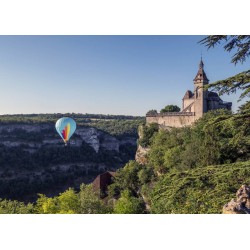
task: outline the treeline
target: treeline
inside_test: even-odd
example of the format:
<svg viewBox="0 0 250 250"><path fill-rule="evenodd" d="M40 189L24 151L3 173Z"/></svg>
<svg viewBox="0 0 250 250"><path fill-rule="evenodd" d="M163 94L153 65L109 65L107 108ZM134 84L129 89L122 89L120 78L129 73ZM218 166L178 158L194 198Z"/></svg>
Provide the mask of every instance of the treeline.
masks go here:
<svg viewBox="0 0 250 250"><path fill-rule="evenodd" d="M60 117L67 116L73 118L76 122L78 127L79 126L94 127L112 135L120 137L125 136L130 136L137 137L137 132L138 126L145 122L145 117L134 116L114 115L80 114L70 113L65 114L35 114L13 115L0 115L0 124L35 124L33 125L42 124L54 124Z"/></svg>
<svg viewBox="0 0 250 250"><path fill-rule="evenodd" d="M0 199L0 214L31 214L29 213L38 214L80 214L82 213L87 214L91 213L96 214L109 213L113 210L108 206L99 198L99 194L93 190L92 185L88 185L82 184L78 193L74 189L70 188L57 196L52 197L48 197L42 194L39 194L39 198L37 199L36 203L30 203L26 204L22 202L8 200L4 199Z"/></svg>
<svg viewBox="0 0 250 250"><path fill-rule="evenodd" d="M139 119L137 120L113 120L107 121L103 120L93 121L89 123L85 124L86 125L94 127L98 129L106 132L112 135L118 137L116 138L122 139L123 137L130 136L137 138L138 138L138 127L143 124L145 123L144 119Z"/></svg>
<svg viewBox="0 0 250 250"><path fill-rule="evenodd" d="M70 117L74 119L91 119L106 120L104 119L113 120L133 120L144 119L144 117L138 116L117 115L93 114L70 113L65 113L63 114L59 113L55 113L53 114L22 114L4 115L0 115L0 122L18 122L22 121L27 122L49 122L53 121L62 117Z"/></svg>

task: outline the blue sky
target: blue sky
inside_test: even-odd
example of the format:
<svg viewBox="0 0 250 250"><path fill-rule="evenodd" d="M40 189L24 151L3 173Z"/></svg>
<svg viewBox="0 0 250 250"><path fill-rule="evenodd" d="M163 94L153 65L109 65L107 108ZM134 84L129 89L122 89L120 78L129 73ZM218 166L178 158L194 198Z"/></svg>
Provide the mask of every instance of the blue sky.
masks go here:
<svg viewBox="0 0 250 250"><path fill-rule="evenodd" d="M144 115L149 109L160 109L169 104L174 104L181 107L181 100L187 89L193 90L193 80L198 70L198 66L202 52L205 69L210 82L226 78L249 68L249 63L234 65L230 63L232 54L225 52L221 46L208 50L197 42L205 36L172 36L167 36L0 36L0 114L41 113L65 113L69 112L82 113L138 115ZM237 98L239 94L234 96L224 96L223 100L233 102L233 111L238 108Z"/></svg>

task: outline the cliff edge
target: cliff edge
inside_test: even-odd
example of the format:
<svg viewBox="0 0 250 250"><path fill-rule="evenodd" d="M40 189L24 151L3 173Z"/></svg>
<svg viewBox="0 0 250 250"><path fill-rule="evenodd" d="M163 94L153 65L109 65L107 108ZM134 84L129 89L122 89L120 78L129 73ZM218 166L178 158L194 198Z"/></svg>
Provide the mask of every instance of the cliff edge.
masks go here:
<svg viewBox="0 0 250 250"><path fill-rule="evenodd" d="M250 186L244 185L242 185L238 191L236 193L236 198L233 199L223 207L223 214L250 214Z"/></svg>

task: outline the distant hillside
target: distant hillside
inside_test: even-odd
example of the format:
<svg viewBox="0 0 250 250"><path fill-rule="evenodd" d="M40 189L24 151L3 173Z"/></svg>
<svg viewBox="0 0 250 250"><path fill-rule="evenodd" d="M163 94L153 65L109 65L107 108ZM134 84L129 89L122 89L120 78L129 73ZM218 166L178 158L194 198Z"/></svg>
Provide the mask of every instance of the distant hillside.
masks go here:
<svg viewBox="0 0 250 250"><path fill-rule="evenodd" d="M64 117L69 117L73 118L76 122L78 127L79 126L94 127L110 134L117 136L130 135L137 136L137 129L139 125L145 122L145 117L134 116L114 115L92 114L81 114L69 113L63 114L58 113L54 114L28 114L6 115L0 115L0 124L11 124L15 123L22 124L33 124L50 123L54 124L59 118Z"/></svg>
<svg viewBox="0 0 250 250"><path fill-rule="evenodd" d="M36 199L36 193L44 193L48 195L54 195L65 190L70 186L77 188L83 183L89 183L100 173L107 170L114 171L122 166L128 161L134 158L137 145L137 131L139 124L143 124L143 119L136 117L70 114L45 114L39 115L34 114L30 115L8 115L0 116L0 197L27 201ZM61 139L55 129L55 121L62 116L68 116L74 118L77 123L77 130L71 139L71 143L70 147L65 147Z"/></svg>

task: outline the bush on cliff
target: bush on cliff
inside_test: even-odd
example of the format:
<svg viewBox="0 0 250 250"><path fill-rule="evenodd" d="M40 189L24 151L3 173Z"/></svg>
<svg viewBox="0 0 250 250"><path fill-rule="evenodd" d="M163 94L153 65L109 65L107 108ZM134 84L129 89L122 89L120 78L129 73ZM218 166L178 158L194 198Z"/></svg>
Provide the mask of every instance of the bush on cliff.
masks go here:
<svg viewBox="0 0 250 250"><path fill-rule="evenodd" d="M142 126L139 128L139 132L141 135L139 140L138 141L139 144L143 147L148 147L150 145L151 141L151 139L155 133L159 131L159 127L157 123L150 123L152 124Z"/></svg>

